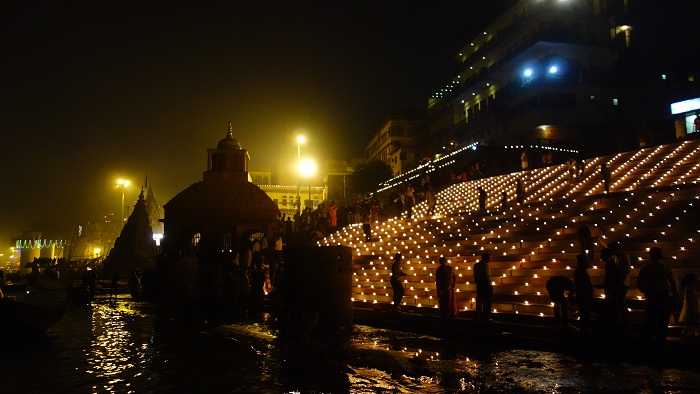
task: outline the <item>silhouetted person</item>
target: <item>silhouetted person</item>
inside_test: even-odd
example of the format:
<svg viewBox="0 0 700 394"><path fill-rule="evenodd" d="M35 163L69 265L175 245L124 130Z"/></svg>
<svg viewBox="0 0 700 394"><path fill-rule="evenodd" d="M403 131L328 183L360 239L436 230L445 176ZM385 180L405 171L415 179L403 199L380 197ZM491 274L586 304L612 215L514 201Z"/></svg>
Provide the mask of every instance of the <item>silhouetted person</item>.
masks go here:
<svg viewBox="0 0 700 394"><path fill-rule="evenodd" d="M82 285L86 292L89 299L92 300L95 294L96 276L94 271L88 266L84 272L83 270L82 279Z"/></svg>
<svg viewBox="0 0 700 394"><path fill-rule="evenodd" d="M114 271L111 278L111 294L114 298L115 297L117 296L118 288L118 283L120 279L118 271Z"/></svg>
<svg viewBox="0 0 700 394"><path fill-rule="evenodd" d="M508 198L506 190L501 193L501 210L505 211L507 209L508 205Z"/></svg>
<svg viewBox="0 0 700 394"><path fill-rule="evenodd" d="M698 281L697 274L693 273L688 273L683 278L681 282L681 287L683 295L683 304L680 317L680 321L684 326L683 331L683 335L687 337L692 336L696 336L698 333L699 316L697 293L697 285Z"/></svg>
<svg viewBox="0 0 700 394"><path fill-rule="evenodd" d="M426 200L428 207L428 214L431 215L433 214L436 206L436 197L433 191L431 184L427 184L426 187Z"/></svg>
<svg viewBox="0 0 700 394"><path fill-rule="evenodd" d="M329 224L332 230L334 230L337 228L338 224L337 206L334 201L331 201L328 207L328 214Z"/></svg>
<svg viewBox="0 0 700 394"><path fill-rule="evenodd" d="M412 218L412 214L413 206L414 208L416 202L415 195L415 189L410 185L408 185L405 192L405 202L406 208L408 212L408 219Z"/></svg>
<svg viewBox="0 0 700 394"><path fill-rule="evenodd" d="M445 257L439 257L439 266L436 271L435 276L437 293L439 304L441 318L444 320L450 319L454 317L456 311L454 294L456 277L455 279L452 267L448 265Z"/></svg>
<svg viewBox="0 0 700 394"><path fill-rule="evenodd" d="M649 256L650 259L640 270L638 278L638 287L644 294L646 298L646 334L650 339L654 339L659 343L663 343L667 335L669 321L673 308L674 300L677 294L675 282L673 278L671 270L663 263L661 249L657 247L652 247Z"/></svg>
<svg viewBox="0 0 700 394"><path fill-rule="evenodd" d="M579 243L580 249L580 253L588 256L590 261L594 261L595 257L594 246L590 229L587 224L580 224L577 230L577 235Z"/></svg>
<svg viewBox="0 0 700 394"><path fill-rule="evenodd" d="M584 336L590 328L591 311L593 304L593 287L590 276L587 271L589 267L589 261L587 256L583 254L579 254L577 257L577 264L574 273L574 280L575 298L580 317L581 331Z"/></svg>
<svg viewBox="0 0 700 394"><path fill-rule="evenodd" d="M575 289L571 280L564 276L553 276L547 280L546 285L550 300L555 304L554 313L555 311L555 317L559 322L562 329L568 328L568 304L567 293Z"/></svg>
<svg viewBox="0 0 700 394"><path fill-rule="evenodd" d="M516 183L516 199L518 204L522 205L524 204L525 196L524 188L523 183L521 178L517 178Z"/></svg>
<svg viewBox="0 0 700 394"><path fill-rule="evenodd" d="M493 290L489 270L488 263L490 260L490 253L483 253L478 261L473 268L474 281L477 289L476 294L476 306L475 311L477 320L489 320L491 315L491 309Z"/></svg>
<svg viewBox="0 0 700 394"><path fill-rule="evenodd" d="M371 231L370 214L369 212L365 214L362 226L363 232L365 236L365 241L367 242L371 242Z"/></svg>
<svg viewBox="0 0 700 394"><path fill-rule="evenodd" d="M604 184L604 189L607 194L610 190L611 174L606 162L602 162L601 165L601 177Z"/></svg>
<svg viewBox="0 0 700 394"><path fill-rule="evenodd" d="M605 303L604 301L606 316L609 326L619 332L616 333L621 335L624 325L626 312L625 309L625 297L626 291L625 280L629 270L624 261L609 248L604 248L601 252L601 258L604 263L604 268L605 274L604 281Z"/></svg>
<svg viewBox="0 0 700 394"><path fill-rule="evenodd" d="M264 301L264 291L263 287L265 283L265 274L263 256L260 250L256 250L254 246L253 258L250 281L251 284L249 301L250 303L249 309L251 317L259 317L259 316L263 309Z"/></svg>
<svg viewBox="0 0 700 394"><path fill-rule="evenodd" d="M479 211L481 212L485 212L486 208L487 193L486 192L482 187L478 187L477 192L478 190L478 195Z"/></svg>
<svg viewBox="0 0 700 394"><path fill-rule="evenodd" d="M393 293L393 304L396 309L400 308L402 300L404 293L404 289L403 284L401 278L406 275L402 270L402 256L398 253L394 254L393 262L391 268L391 272L390 283L392 287Z"/></svg>
<svg viewBox="0 0 700 394"><path fill-rule="evenodd" d="M5 275L3 270L0 270L0 300L2 300L5 296L3 290L5 286Z"/></svg>

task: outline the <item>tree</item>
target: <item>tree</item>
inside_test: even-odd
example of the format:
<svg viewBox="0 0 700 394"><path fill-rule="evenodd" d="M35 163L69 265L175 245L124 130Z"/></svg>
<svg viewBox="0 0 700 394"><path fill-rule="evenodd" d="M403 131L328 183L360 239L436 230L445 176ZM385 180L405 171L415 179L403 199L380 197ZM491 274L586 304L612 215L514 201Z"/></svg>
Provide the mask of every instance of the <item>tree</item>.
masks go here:
<svg viewBox="0 0 700 394"><path fill-rule="evenodd" d="M389 165L381 161L375 160L363 164L357 167L351 178L353 192L363 194L376 191L379 187L379 183L384 181L392 177L392 171Z"/></svg>

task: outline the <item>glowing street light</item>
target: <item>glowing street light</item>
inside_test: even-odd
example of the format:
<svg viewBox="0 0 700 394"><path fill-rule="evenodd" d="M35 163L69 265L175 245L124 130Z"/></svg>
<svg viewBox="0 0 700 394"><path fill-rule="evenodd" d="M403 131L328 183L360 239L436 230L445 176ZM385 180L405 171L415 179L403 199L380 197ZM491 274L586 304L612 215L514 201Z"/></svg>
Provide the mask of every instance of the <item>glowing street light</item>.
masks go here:
<svg viewBox="0 0 700 394"><path fill-rule="evenodd" d="M125 195L127 188L131 185L131 181L127 179L123 178L118 178L115 183L117 189L121 190L121 212L122 222L126 221L125 212Z"/></svg>
<svg viewBox="0 0 700 394"><path fill-rule="evenodd" d="M296 136L297 150L297 167L299 167L301 162L301 145L305 144L306 142L306 136L303 134L299 134ZM300 213L301 209L301 205L299 189L300 187L298 180L297 182L297 212Z"/></svg>
<svg viewBox="0 0 700 394"><path fill-rule="evenodd" d="M523 70L523 77L527 78L531 78L534 74L534 70L532 68L528 67Z"/></svg>
<svg viewBox="0 0 700 394"><path fill-rule="evenodd" d="M316 163L313 159L309 158L305 158L304 160L299 161L298 168L297 168L300 175L305 178L310 178L316 175L318 168Z"/></svg>
<svg viewBox="0 0 700 394"><path fill-rule="evenodd" d="M313 159L309 158L304 159L299 161L297 170L301 177L309 179L308 188L308 200L311 201L311 190L310 179L317 174L318 168L317 163Z"/></svg>

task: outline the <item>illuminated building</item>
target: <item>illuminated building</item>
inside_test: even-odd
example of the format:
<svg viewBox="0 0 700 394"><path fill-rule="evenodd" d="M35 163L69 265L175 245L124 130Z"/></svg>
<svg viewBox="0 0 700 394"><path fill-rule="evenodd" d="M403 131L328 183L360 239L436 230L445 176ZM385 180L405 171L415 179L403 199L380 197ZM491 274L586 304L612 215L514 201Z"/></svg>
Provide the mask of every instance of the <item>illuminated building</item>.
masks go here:
<svg viewBox="0 0 700 394"><path fill-rule="evenodd" d="M468 41L455 53L459 71L432 94L428 101L430 127L425 132L425 141L436 152L451 139L457 139L463 145L478 141L482 145L541 145L576 148L587 154L612 151L674 140L667 104L680 99L698 97L694 76L674 68L674 58L658 54L668 36L665 30L676 22L671 19L664 21L661 2L618 0L520 0ZM655 37L664 34L664 39Z"/></svg>
<svg viewBox="0 0 700 394"><path fill-rule="evenodd" d="M682 139L686 137L695 137L700 135L700 97L672 103L670 106L674 121L677 139Z"/></svg>
<svg viewBox="0 0 700 394"><path fill-rule="evenodd" d="M67 240L57 239L46 239L41 232L24 232L21 237L15 240L11 256L13 256L12 261L15 265L14 270L26 272L31 268L27 265L35 259L42 258L53 259L62 258L64 255L64 251L68 244Z"/></svg>
<svg viewBox="0 0 700 394"><path fill-rule="evenodd" d="M270 197L261 189L249 181L249 154L233 137L230 123L226 137L219 141L216 148L208 150L208 164L202 180L193 184L179 193L164 205L164 224L165 230L162 242L163 252L169 256L183 256L188 255L211 256L217 253L233 250L241 239L255 233L270 233L279 211Z"/></svg>
<svg viewBox="0 0 700 394"><path fill-rule="evenodd" d="M369 161L378 160L387 164L391 167L393 175L398 175L413 167L417 162L417 154L415 146L415 139L416 121L401 119L393 119L387 121L372 138L365 149L366 156Z"/></svg>
<svg viewBox="0 0 700 394"><path fill-rule="evenodd" d="M297 210L296 196L297 190L297 186L293 185L269 185L261 184L257 186L269 196L281 212L289 216L293 217ZM302 200L302 207L309 207L313 209L317 208L319 204L326 200L327 190L326 186L300 186L300 197ZM311 197L309 200L309 190Z"/></svg>
<svg viewBox="0 0 700 394"><path fill-rule="evenodd" d="M250 171L248 176L249 181L256 185L269 185L273 184L272 177L272 171Z"/></svg>

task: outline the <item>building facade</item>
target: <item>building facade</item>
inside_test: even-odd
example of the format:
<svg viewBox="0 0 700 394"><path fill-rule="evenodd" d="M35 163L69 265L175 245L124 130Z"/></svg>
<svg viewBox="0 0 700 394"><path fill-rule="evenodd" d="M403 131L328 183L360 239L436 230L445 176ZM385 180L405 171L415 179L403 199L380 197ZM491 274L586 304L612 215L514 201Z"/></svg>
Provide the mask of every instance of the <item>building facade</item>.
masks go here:
<svg viewBox="0 0 700 394"><path fill-rule="evenodd" d="M322 202L326 200L327 190L326 186L301 186L298 188L294 185L256 185L274 202L281 213L292 217L296 214L298 205L297 192L301 201L301 209L308 207L315 210Z"/></svg>
<svg viewBox="0 0 700 394"><path fill-rule="evenodd" d="M415 134L417 126L417 122L411 120L393 119L386 122L372 138L364 151L369 161L379 160L387 164L392 168L393 175L398 175L417 164L417 156L415 138Z"/></svg>
<svg viewBox="0 0 700 394"><path fill-rule="evenodd" d="M677 96L694 86L694 79L678 71L675 84L670 83L671 73L663 63L653 61L656 42L650 30L664 28L653 3L636 0L520 0L487 26L476 36L467 41L455 56L460 70L428 99L429 123L424 140L436 152L449 141L456 140L464 144L478 142L482 145L536 145L595 152L628 148L651 142L658 143L673 137L673 123L668 112L668 104ZM663 23L674 24L672 20Z"/></svg>

